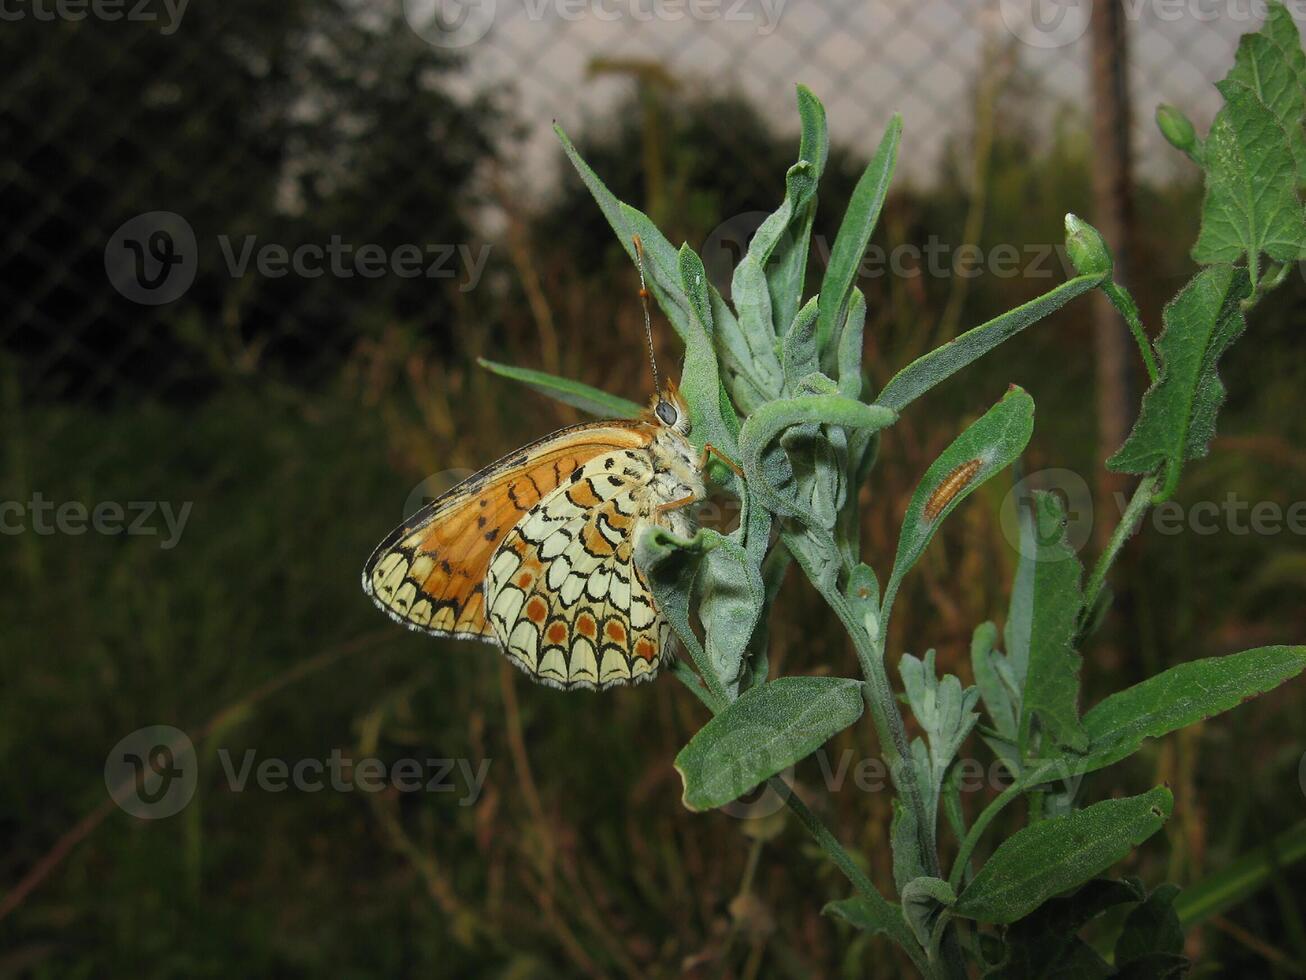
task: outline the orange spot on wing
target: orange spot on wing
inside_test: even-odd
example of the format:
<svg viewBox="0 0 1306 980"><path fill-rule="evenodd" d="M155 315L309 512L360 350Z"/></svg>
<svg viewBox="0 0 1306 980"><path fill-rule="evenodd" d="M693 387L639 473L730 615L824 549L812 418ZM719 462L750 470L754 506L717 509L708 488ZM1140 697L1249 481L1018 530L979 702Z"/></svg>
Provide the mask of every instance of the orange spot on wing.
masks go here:
<svg viewBox="0 0 1306 980"><path fill-rule="evenodd" d="M608 638L619 644L624 644L627 635L624 626L616 620L609 620L606 625L605 632Z"/></svg>
<svg viewBox="0 0 1306 980"><path fill-rule="evenodd" d="M524 572L517 578L517 585L523 590L528 588L534 583L534 576L529 572Z"/></svg>
<svg viewBox="0 0 1306 980"><path fill-rule="evenodd" d="M575 505L584 509L589 509L600 506L603 502L593 490L588 480L582 479L567 491L568 499Z"/></svg>
<svg viewBox="0 0 1306 980"><path fill-rule="evenodd" d="M547 616L548 612L548 608L546 604L540 597L536 596L529 601L526 607L526 614L528 619L537 624L543 623Z"/></svg>
<svg viewBox="0 0 1306 980"><path fill-rule="evenodd" d="M560 622L556 622L547 630L547 638L551 644L562 645L567 637L567 630L564 624Z"/></svg>
<svg viewBox="0 0 1306 980"><path fill-rule="evenodd" d="M582 545L589 554L597 556L607 556L613 554L614 546L603 535L594 524L587 524L582 531Z"/></svg>
<svg viewBox="0 0 1306 980"><path fill-rule="evenodd" d="M582 635L590 639L594 639L597 634L597 627L593 618L587 614L581 614L576 621L576 629Z"/></svg>
<svg viewBox="0 0 1306 980"><path fill-rule="evenodd" d="M635 655L646 661L651 662L656 658L656 649L652 643L646 638L641 638L636 644L634 650Z"/></svg>

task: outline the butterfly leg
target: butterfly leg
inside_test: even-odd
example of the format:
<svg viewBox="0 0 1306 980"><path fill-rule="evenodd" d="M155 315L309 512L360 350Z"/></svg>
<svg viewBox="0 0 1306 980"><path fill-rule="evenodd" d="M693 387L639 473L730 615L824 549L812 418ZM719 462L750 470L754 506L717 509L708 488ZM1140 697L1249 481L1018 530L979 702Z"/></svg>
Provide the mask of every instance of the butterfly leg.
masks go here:
<svg viewBox="0 0 1306 980"><path fill-rule="evenodd" d="M708 462L709 456L714 456L730 469L742 480L746 477L741 466L721 450L710 443L706 443L698 461L698 469L703 470Z"/></svg>

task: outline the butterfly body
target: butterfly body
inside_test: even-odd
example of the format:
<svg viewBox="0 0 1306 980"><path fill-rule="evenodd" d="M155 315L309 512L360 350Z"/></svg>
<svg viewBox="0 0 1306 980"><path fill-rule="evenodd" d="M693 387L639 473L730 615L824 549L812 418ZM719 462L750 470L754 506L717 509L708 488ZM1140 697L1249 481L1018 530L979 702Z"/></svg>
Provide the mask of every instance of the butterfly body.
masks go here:
<svg viewBox="0 0 1306 980"><path fill-rule="evenodd" d="M694 530L689 508L706 496L701 461L689 440L688 409L674 390L654 400L653 409L638 420L589 423L558 431L480 471L421 510L382 541L365 567L362 587L384 611L404 625L431 634L478 638L496 642L514 664L542 683L557 687L598 689L651 679L671 654L672 634L633 558L640 535L657 525L686 536Z"/></svg>

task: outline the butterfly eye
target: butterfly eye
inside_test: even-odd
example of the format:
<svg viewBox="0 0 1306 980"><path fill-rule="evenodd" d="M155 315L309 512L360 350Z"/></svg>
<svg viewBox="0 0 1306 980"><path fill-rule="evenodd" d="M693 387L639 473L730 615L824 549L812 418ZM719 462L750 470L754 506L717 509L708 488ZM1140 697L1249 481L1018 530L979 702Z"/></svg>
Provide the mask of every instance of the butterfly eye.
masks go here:
<svg viewBox="0 0 1306 980"><path fill-rule="evenodd" d="M656 406L655 412L659 419L667 426L675 426L678 416L675 407L666 401L660 400Z"/></svg>

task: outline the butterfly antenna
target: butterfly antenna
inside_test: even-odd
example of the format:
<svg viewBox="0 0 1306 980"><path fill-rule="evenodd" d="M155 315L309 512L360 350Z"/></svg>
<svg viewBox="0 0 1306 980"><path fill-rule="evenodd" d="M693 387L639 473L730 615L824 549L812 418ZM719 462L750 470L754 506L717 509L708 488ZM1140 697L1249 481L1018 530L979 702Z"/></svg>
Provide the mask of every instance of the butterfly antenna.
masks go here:
<svg viewBox="0 0 1306 980"><path fill-rule="evenodd" d="M644 268L644 251L641 239L635 234L632 238L634 244L636 261L640 280L640 288L639 293L643 309L647 346L652 372L655 390L660 397L663 393L655 357L651 326L651 318L649 302L649 292L646 286Z"/></svg>

